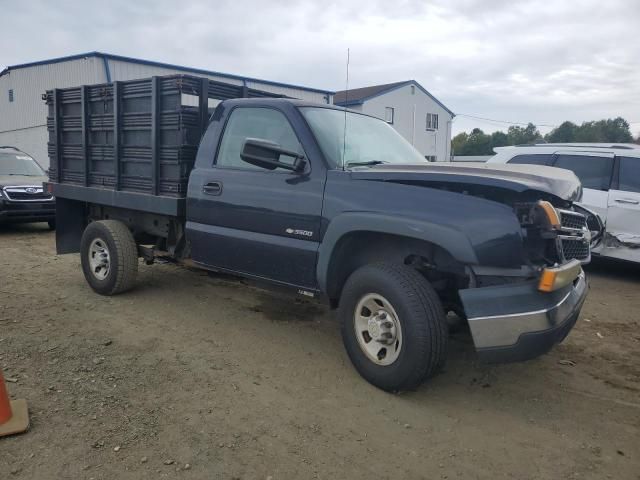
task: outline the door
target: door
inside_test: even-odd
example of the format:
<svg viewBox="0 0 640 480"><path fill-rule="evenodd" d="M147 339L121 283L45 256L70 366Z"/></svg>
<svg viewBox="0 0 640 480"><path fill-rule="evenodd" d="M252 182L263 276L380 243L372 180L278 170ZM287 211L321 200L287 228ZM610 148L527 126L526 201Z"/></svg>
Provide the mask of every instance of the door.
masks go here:
<svg viewBox="0 0 640 480"><path fill-rule="evenodd" d="M617 156L618 172L609 193L608 202L608 210L606 226L606 235L602 254L613 257L640 262L640 157L633 157Z"/></svg>
<svg viewBox="0 0 640 480"><path fill-rule="evenodd" d="M556 152L553 166L566 169L573 171L580 180L583 188L583 197L580 203L591 210L595 211L605 223L607 214L608 194L612 179L614 162L614 154L595 152Z"/></svg>
<svg viewBox="0 0 640 480"><path fill-rule="evenodd" d="M326 170L321 162L314 162L305 155L307 164L303 172L295 173L284 169L268 170L244 162L239 156L245 139L252 138L273 142L288 150L305 154L297 132L282 111L269 107L236 107L229 113L215 159L209 168L199 168L193 171L190 181L190 194L199 199L191 204L187 226L194 261L209 266L309 289L316 289L315 267L319 240L321 211Z"/></svg>

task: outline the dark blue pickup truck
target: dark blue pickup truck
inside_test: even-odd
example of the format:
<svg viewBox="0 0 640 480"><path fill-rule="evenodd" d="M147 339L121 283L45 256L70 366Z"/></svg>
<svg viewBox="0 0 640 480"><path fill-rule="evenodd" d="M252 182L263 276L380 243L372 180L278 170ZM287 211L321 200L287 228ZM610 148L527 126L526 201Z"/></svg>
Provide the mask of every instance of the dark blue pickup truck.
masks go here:
<svg viewBox="0 0 640 480"><path fill-rule="evenodd" d="M158 256L186 262L207 270L227 272L289 289L294 293L324 301L338 309L345 348L356 369L372 384L389 391L413 388L442 368L447 356L448 328L447 313L453 312L467 321L479 356L490 361L526 360L546 352L566 336L576 322L588 289L581 265L590 260L590 235L585 216L572 205L581 195L581 185L573 173L545 166L447 165L429 163L384 121L328 105L267 96L264 92L244 90L231 94L208 116L208 98L220 98L215 82L180 76L51 91L46 96L50 111L51 181L46 186L57 199L57 252L79 252L86 281L98 294L113 295L133 288L140 257L150 265ZM180 104L186 88L200 103L199 107Z"/></svg>

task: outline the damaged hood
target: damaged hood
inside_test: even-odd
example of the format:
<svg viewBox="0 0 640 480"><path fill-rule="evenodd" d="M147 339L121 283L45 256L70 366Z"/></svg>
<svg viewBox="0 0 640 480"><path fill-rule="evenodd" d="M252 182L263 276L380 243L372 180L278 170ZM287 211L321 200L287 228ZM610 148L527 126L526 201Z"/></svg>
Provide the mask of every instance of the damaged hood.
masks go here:
<svg viewBox="0 0 640 480"><path fill-rule="evenodd" d="M403 182L410 183L417 182L458 185L475 185L505 189L520 193L529 190L544 192L558 197L567 201L575 201L580 199L582 191L580 181L572 171L552 167L520 164L516 165L490 164L481 164L429 163L422 165L398 165L384 164L367 167L357 167L352 169L351 174L353 179Z"/></svg>

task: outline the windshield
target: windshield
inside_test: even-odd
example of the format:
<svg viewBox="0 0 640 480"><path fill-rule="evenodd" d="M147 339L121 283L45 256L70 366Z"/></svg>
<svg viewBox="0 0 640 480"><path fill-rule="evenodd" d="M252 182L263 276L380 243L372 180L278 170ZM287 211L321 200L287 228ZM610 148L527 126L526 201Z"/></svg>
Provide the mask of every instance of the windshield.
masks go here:
<svg viewBox="0 0 640 480"><path fill-rule="evenodd" d="M0 152L0 176L4 175L27 176L45 176L44 172L38 164L32 158L25 154L21 153L14 153Z"/></svg>
<svg viewBox="0 0 640 480"><path fill-rule="evenodd" d="M333 167L345 168L361 165L373 165L381 163L406 164L426 163L426 159L398 133L384 121L361 114L349 112L327 108L309 107L302 107L300 110L310 126L324 155ZM346 136L346 148L344 142Z"/></svg>

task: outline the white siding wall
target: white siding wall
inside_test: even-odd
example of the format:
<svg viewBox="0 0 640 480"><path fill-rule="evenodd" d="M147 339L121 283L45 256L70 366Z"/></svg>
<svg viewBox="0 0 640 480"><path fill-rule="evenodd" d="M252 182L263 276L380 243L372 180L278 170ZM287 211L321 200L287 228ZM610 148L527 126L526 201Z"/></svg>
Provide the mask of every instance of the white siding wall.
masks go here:
<svg viewBox="0 0 640 480"><path fill-rule="evenodd" d="M15 146L32 155L43 167L48 168L46 124L47 108L41 96L49 89L104 82L105 76L102 59L93 57L85 58L12 70L0 77L0 144ZM14 101L9 103L9 89L13 90Z"/></svg>
<svg viewBox="0 0 640 480"><path fill-rule="evenodd" d="M150 65L146 65L118 60L108 59L112 80L127 80L174 74L191 74L206 77L210 79L237 85L243 85L243 80L234 78L229 78L224 76L206 75L197 72L191 73L185 70L168 68ZM271 93L278 94L309 101L321 103L327 103L325 94L292 87L288 87L270 84L257 81L246 81L247 87L267 91Z"/></svg>
<svg viewBox="0 0 640 480"><path fill-rule="evenodd" d="M8 131L9 132L0 132L0 145L14 146L27 153L33 157L45 170L49 165L49 159L47 153L47 149L48 135L46 125L41 125L24 129Z"/></svg>
<svg viewBox="0 0 640 480"><path fill-rule="evenodd" d="M331 95L328 102L327 99L327 93L310 91L258 82L247 81L247 87L267 91L276 94L285 95L289 97L295 98L311 102L326 104L327 103L333 103L333 99Z"/></svg>
<svg viewBox="0 0 640 480"><path fill-rule="evenodd" d="M119 80L128 80L146 78L154 76L159 76L177 74L190 74L184 70L167 68L163 67L109 59L108 60L112 81ZM209 78L215 80L223 81L231 84L242 85L242 80L229 79L212 75L194 74L200 76Z"/></svg>
<svg viewBox="0 0 640 480"><path fill-rule="evenodd" d="M362 107L362 112L385 120L385 107L394 107L394 120L393 127L407 140L415 146L417 150L425 156L436 156L438 161L449 161L450 155L451 131L451 124L452 116L443 108L416 86L412 96L411 92L411 85L407 85L365 101ZM438 131L426 131L426 113L438 114Z"/></svg>
<svg viewBox="0 0 640 480"><path fill-rule="evenodd" d="M104 67L101 60L92 56L87 58L51 64L41 65L13 70L0 77L0 132L17 129L46 124L46 106L41 97L44 92L49 89L96 83L105 81ZM14 92L14 102L9 102L8 92L12 88Z"/></svg>
<svg viewBox="0 0 640 480"><path fill-rule="evenodd" d="M9 145L14 146L34 156L43 167L48 168L46 121L47 109L41 95L48 89L103 83L107 81L103 57L86 57L79 59L14 69L0 77L0 145ZM111 80L127 80L174 74L190 74L188 71L117 60L108 59ZM257 81L247 81L248 87L314 102L327 103L324 93L305 90L300 88L274 85ZM243 80L221 76L203 75L194 71L193 75L206 76L211 79L242 86ZM13 89L14 101L9 103L9 89Z"/></svg>

